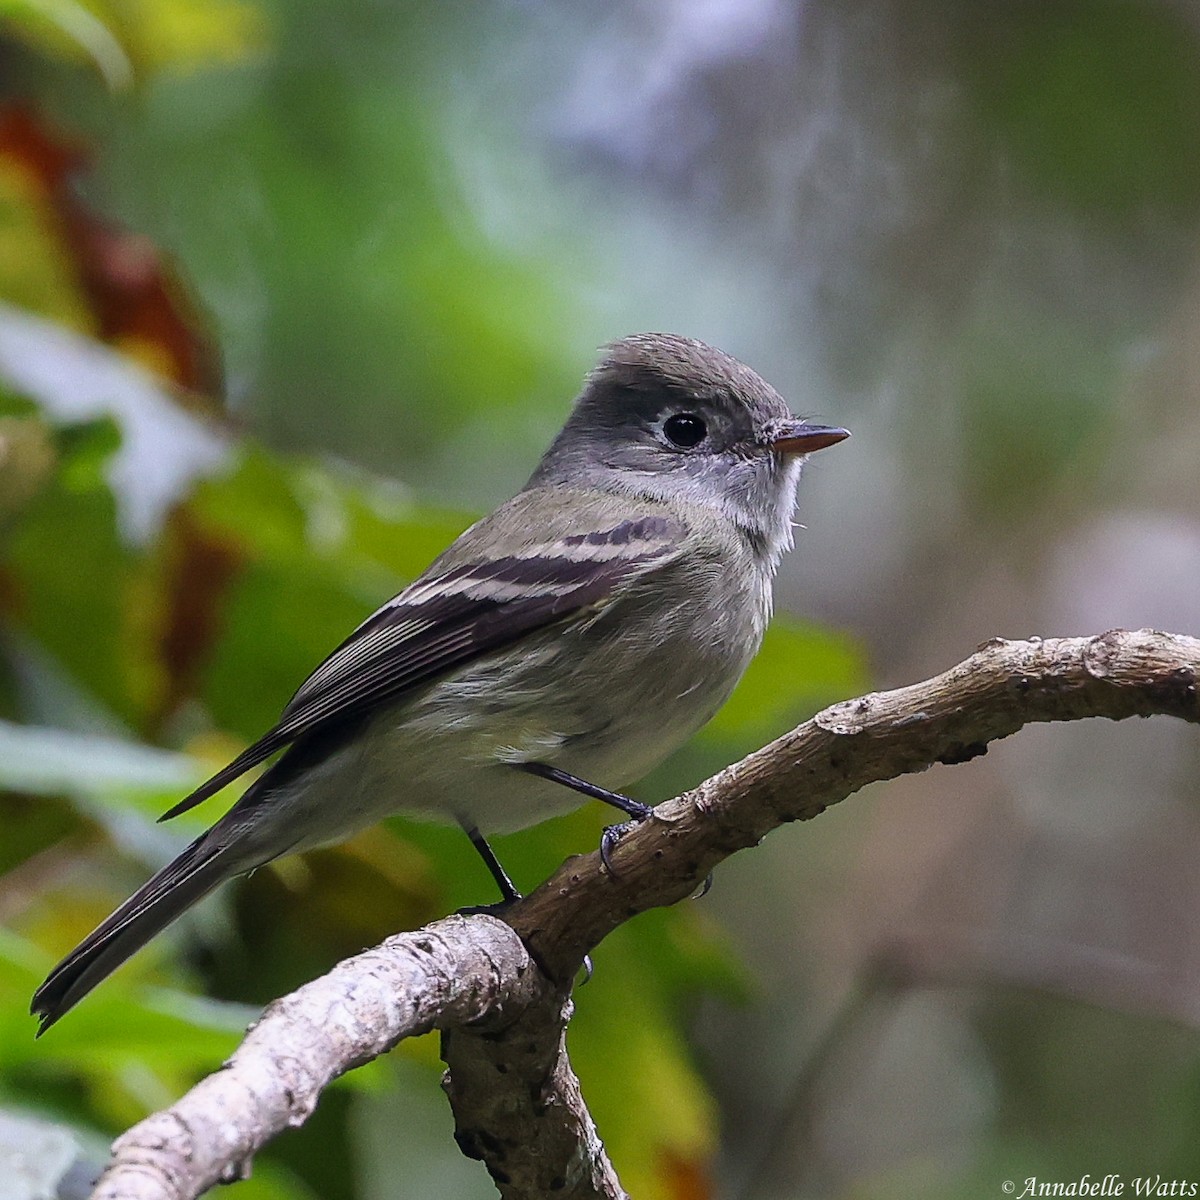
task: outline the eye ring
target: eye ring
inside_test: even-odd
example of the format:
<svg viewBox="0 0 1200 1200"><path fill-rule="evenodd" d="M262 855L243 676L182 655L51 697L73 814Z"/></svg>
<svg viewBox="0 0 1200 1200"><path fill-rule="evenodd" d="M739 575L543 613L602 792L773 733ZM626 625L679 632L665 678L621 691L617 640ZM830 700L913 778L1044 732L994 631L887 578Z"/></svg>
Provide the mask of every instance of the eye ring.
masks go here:
<svg viewBox="0 0 1200 1200"><path fill-rule="evenodd" d="M691 412L674 413L664 421L662 427L663 434L671 444L680 449L692 449L701 443L707 435L707 426L702 418Z"/></svg>

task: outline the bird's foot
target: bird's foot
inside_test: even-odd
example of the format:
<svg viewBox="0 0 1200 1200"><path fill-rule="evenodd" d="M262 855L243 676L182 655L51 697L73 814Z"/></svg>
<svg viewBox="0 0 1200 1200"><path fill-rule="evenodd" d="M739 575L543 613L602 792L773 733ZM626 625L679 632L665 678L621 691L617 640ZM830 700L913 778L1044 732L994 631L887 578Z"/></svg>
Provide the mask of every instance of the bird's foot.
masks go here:
<svg viewBox="0 0 1200 1200"><path fill-rule="evenodd" d="M654 814L654 810L651 806L628 801L630 806L627 810L630 820L606 827L603 831L599 849L603 866L614 878L618 873L614 868L611 858L612 852L623 837Z"/></svg>

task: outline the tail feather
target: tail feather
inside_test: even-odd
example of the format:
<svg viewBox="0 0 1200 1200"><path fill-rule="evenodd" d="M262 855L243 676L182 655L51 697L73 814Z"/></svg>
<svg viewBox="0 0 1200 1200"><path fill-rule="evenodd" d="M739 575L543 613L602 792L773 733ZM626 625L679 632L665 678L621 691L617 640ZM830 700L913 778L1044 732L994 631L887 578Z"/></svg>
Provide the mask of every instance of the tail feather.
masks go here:
<svg viewBox="0 0 1200 1200"><path fill-rule="evenodd" d="M57 965L33 996L31 1012L40 1018L39 1037L98 984L142 946L225 879L243 869L229 864L228 848L216 843L209 833L198 838L119 907Z"/></svg>

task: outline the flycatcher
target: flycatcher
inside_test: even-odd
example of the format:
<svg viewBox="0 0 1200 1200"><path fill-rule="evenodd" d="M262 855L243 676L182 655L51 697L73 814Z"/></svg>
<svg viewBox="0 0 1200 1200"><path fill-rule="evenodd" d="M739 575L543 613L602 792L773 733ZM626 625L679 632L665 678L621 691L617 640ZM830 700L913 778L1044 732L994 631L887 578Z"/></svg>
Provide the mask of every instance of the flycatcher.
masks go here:
<svg viewBox="0 0 1200 1200"><path fill-rule="evenodd" d="M802 422L759 374L717 349L679 335L641 334L616 342L588 378L565 425L520 493L464 532L420 577L362 623L302 684L275 726L162 818L189 810L259 764L278 755L226 814L115 911L54 969L32 999L42 1033L122 962L219 883L287 854L339 841L395 812L461 824L491 870L506 902L520 897L482 835L523 828L597 797L638 820L651 810L615 791L643 776L716 713L758 649L771 611L773 578L783 553L791 547L796 485L804 456L847 438L847 430Z"/></svg>

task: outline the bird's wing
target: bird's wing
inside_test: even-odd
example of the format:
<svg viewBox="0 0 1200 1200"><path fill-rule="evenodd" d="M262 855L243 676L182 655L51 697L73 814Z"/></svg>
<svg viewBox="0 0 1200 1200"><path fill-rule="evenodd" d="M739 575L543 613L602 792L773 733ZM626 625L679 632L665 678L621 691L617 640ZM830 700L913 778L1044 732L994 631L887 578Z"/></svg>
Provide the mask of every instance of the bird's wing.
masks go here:
<svg viewBox="0 0 1200 1200"><path fill-rule="evenodd" d="M449 554L360 625L304 682L272 729L160 818L164 821L189 810L276 752L303 737L358 715L547 625L602 605L622 583L676 557L687 531L685 524L663 513L607 522L596 530L523 543L511 553L490 560L484 555Z"/></svg>

